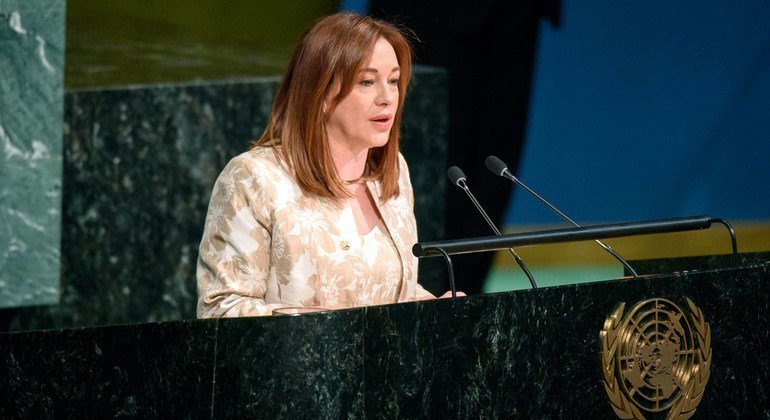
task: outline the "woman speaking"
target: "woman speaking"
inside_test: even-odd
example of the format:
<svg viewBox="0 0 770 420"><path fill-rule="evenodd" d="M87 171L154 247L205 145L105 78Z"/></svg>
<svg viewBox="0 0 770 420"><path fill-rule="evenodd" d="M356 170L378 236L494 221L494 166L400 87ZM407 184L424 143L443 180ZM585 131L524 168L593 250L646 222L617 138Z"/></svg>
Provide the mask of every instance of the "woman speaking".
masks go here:
<svg viewBox="0 0 770 420"><path fill-rule="evenodd" d="M399 30L382 21L345 12L321 19L308 30L294 52L287 71L279 87L267 128L250 150L232 159L220 174L213 189L200 248L197 269L199 317L230 317L268 315L282 307L326 308L331 309L434 298L417 283L417 259L411 255L411 247L417 240L412 191L407 165L399 151L399 130L404 100L411 71L411 47Z"/></svg>

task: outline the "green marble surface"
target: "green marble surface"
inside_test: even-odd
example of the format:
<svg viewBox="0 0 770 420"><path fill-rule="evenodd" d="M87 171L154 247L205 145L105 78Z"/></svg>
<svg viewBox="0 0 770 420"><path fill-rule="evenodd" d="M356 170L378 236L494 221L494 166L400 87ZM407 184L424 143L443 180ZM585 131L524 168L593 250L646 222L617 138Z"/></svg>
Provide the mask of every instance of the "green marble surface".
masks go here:
<svg viewBox="0 0 770 420"><path fill-rule="evenodd" d="M246 0L137 0L115 1L69 0L67 4L67 61L65 82L68 89L88 87L230 79L235 77L273 76L282 75L294 46L303 30L321 16L333 13L339 8L339 0L308 0L304 1Z"/></svg>
<svg viewBox="0 0 770 420"><path fill-rule="evenodd" d="M57 303L59 296L60 236L62 167L62 141L65 2L61 0L0 0L0 308Z"/></svg>
<svg viewBox="0 0 770 420"><path fill-rule="evenodd" d="M258 137L266 125L279 77L263 78L236 78L217 82L181 83L77 90L65 93L61 244L61 303L56 305L0 310L0 331L186 319L195 317L196 292L195 267L209 196L216 177L229 160L246 149L250 140ZM416 213L420 238L443 238L443 198L446 188L446 72L439 69L418 67L405 104L403 151L409 165L416 198ZM420 266L420 283L435 293L446 290L444 263L435 258Z"/></svg>
<svg viewBox="0 0 770 420"><path fill-rule="evenodd" d="M770 360L767 356L770 265L764 264L500 293L313 313L294 317L266 317L185 321L45 331L1 333L0 382L0 418L196 418L337 419L617 419L603 386L600 335L606 320L621 302L626 304L626 316L639 301L663 298L684 309L688 298L699 308L710 329L697 329L710 338L710 375L693 418L767 418L770 411ZM685 319L675 331L662 311L650 311L647 318L634 320L635 327L649 332L649 339L628 331L641 349L653 339L677 346L676 369L691 373L693 326ZM642 411L647 418L658 420L671 412ZM693 313L685 309L686 318L694 322ZM657 390L652 383L641 390Z"/></svg>
<svg viewBox="0 0 770 420"><path fill-rule="evenodd" d="M35 201L27 207L58 217L55 221L35 223L56 230L57 238L39 241L23 249L26 256L35 256L27 250L61 242L61 267L18 260L17 268L43 270L49 275L61 275L60 291L49 289L54 305L0 309L0 330L18 330L194 318L195 298L195 263L209 192L222 166L262 132L273 101L274 91L296 39L311 21L338 8L338 1L317 0L299 3L193 0L103 2L67 1L67 62L65 78L63 145L56 149L61 159L44 167L64 173L63 179L16 170L13 176L28 175L31 181L17 182L16 193L36 182L56 182L56 199L61 201L61 211ZM408 160L418 201L415 206L422 239L443 238L443 196L445 192L447 76L444 70L418 67L407 100L403 131L403 151ZM421 263L420 280L430 291L446 290L444 268L440 260ZM37 272L22 275L26 280L44 277ZM24 74L22 67L16 67L13 75ZM0 0L4 11L11 3Z"/></svg>

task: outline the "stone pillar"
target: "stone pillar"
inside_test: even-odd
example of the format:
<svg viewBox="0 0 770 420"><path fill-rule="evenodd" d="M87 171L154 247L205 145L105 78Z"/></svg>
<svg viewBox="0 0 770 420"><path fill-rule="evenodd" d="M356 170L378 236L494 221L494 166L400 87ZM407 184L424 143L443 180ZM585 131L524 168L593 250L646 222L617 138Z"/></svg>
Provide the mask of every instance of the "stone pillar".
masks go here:
<svg viewBox="0 0 770 420"><path fill-rule="evenodd" d="M58 303L59 296L62 164L62 142L65 6L65 0L0 0L0 308Z"/></svg>

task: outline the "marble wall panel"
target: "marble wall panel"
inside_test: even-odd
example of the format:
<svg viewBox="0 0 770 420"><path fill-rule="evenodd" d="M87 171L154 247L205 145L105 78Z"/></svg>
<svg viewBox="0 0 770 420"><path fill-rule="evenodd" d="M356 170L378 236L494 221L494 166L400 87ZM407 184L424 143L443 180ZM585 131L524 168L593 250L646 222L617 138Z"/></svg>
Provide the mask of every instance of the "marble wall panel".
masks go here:
<svg viewBox="0 0 770 420"><path fill-rule="evenodd" d="M415 212L418 228L418 240L429 241L445 239L445 224L447 220L445 209L445 197L447 193L448 145L448 74L444 69L425 66L416 66L409 93L405 104L401 144L403 153L408 162L415 195ZM447 273L443 260L436 258L420 260L419 282L433 293L439 295L449 289Z"/></svg>
<svg viewBox="0 0 770 420"><path fill-rule="evenodd" d="M259 136L266 124L279 78L258 78L187 84L177 84L71 91L65 95L63 212L62 221L62 297L59 305L0 312L0 329L17 330L195 318L196 291L195 264L209 196L216 177L229 159L247 149L249 141ZM443 236L443 196L445 191L446 133L446 72L422 67L416 71L413 88L408 95L403 144L415 187L417 219L421 238L435 239ZM433 291L446 290L444 267L432 261L421 267L421 282Z"/></svg>
<svg viewBox="0 0 770 420"><path fill-rule="evenodd" d="M59 296L62 161L62 118L64 51L64 18L65 2L61 0L0 0L0 308L57 303Z"/></svg>

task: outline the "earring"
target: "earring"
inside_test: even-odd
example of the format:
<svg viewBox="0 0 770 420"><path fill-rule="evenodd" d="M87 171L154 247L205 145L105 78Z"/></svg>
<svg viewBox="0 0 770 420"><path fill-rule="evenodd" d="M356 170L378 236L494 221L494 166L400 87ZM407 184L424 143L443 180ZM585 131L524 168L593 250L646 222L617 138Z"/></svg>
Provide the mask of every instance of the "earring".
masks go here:
<svg viewBox="0 0 770 420"><path fill-rule="evenodd" d="M327 106L324 102L322 110L323 114L326 114L327 110Z"/></svg>

